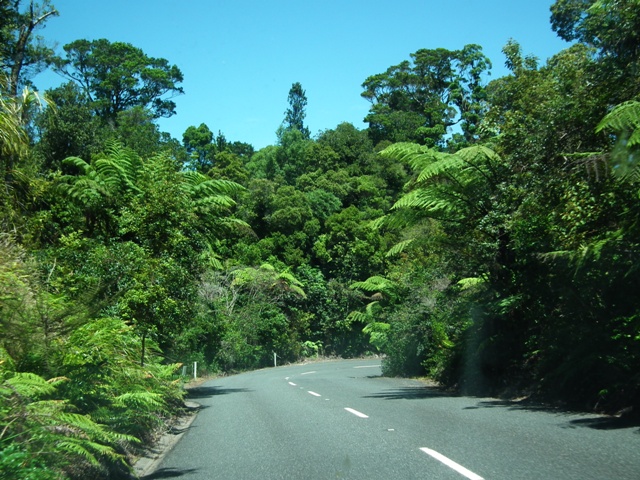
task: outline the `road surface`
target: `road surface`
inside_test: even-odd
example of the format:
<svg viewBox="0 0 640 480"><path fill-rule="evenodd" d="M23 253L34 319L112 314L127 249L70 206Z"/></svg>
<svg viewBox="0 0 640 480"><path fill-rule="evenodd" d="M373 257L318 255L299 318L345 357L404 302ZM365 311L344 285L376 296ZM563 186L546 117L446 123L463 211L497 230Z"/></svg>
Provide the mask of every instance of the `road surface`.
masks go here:
<svg viewBox="0 0 640 480"><path fill-rule="evenodd" d="M187 432L154 472L144 480L175 478L187 480L280 479L302 480L329 479L373 480L378 479L489 480L548 479L577 480L593 479L640 480L640 426L621 423L619 419L554 411L546 408L489 398L459 397L448 395L415 380L382 378L378 359L321 362L267 369L213 380L196 389L193 396L203 407Z"/></svg>

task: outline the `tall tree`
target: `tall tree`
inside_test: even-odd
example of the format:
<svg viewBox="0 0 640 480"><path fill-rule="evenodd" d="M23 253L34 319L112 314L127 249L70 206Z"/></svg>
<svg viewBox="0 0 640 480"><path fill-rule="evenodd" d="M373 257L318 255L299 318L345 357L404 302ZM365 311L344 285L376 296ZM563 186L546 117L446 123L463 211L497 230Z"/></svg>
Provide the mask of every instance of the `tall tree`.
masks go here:
<svg viewBox="0 0 640 480"><path fill-rule="evenodd" d="M458 142L467 145L478 140L477 128L484 110L485 92L483 81L492 66L479 45L467 45L461 50L453 51L441 48L435 49L422 49L410 55L412 59L388 68L386 72L368 77L362 85L365 90L361 95L373 104L365 120L369 125L370 134L375 144L385 139L393 142L404 141L416 142L430 146L443 146L446 135L454 125L459 125L462 135Z"/></svg>
<svg viewBox="0 0 640 480"><path fill-rule="evenodd" d="M51 62L54 53L52 49L46 46L41 36L34 35L36 30L43 27L48 19L59 14L49 0L44 0L39 3L32 0L22 9L21 0L1 0L0 5L0 67L8 77L8 90L10 95L16 96L20 85L25 83L27 77L37 74Z"/></svg>
<svg viewBox="0 0 640 480"><path fill-rule="evenodd" d="M551 7L551 27L562 38L567 41L577 40L595 48L604 56L615 56L619 62L637 61L640 56L640 3L636 0L557 0Z"/></svg>
<svg viewBox="0 0 640 480"><path fill-rule="evenodd" d="M293 83L288 95L288 100L289 106L285 112L285 117L283 125L286 130L294 129L300 131L305 139L310 138L310 132L308 128L304 126L304 119L306 115L305 109L307 104L307 99L306 94L299 82Z"/></svg>
<svg viewBox="0 0 640 480"><path fill-rule="evenodd" d="M147 108L154 118L169 117L175 114L175 103L171 99L176 95L185 93L179 85L184 79L179 67L170 64L166 59L149 57L140 49L128 43L118 42L112 43L105 39L90 40L80 39L64 46L67 58L56 58L54 66L55 70L63 76L77 83L85 92L89 98L97 115L110 122L117 123L117 115L122 111L138 106Z"/></svg>
<svg viewBox="0 0 640 480"><path fill-rule="evenodd" d="M54 171L61 168L63 159L73 156L84 158L89 158L99 150L102 145L106 131L98 118L94 115L90 104L86 96L79 86L72 82L67 82L62 85L46 92L47 99L56 106L47 108L35 120L39 140L35 146L35 151L42 161L42 166L44 170Z"/></svg>
<svg viewBox="0 0 640 480"><path fill-rule="evenodd" d="M640 95L637 78L640 73L640 2L636 0L557 0L551 7L551 25L560 37L567 41L578 41L594 49L597 54L598 63L595 70L598 75L598 82L602 84L602 90L608 94L612 106Z"/></svg>
<svg viewBox="0 0 640 480"><path fill-rule="evenodd" d="M190 163L186 168L197 171L201 173L206 173L213 165L213 158L215 153L214 134L206 124L202 123L197 127L193 126L189 126L183 134L183 144L187 151L190 157Z"/></svg>

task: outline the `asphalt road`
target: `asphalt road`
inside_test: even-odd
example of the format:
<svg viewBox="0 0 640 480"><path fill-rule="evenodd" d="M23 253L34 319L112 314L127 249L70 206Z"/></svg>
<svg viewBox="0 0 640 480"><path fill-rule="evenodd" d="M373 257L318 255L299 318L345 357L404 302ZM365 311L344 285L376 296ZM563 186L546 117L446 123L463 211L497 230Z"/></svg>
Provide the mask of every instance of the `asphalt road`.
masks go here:
<svg viewBox="0 0 640 480"><path fill-rule="evenodd" d="M495 399L451 396L413 380L382 378L380 374L380 362L375 360L325 362L273 368L217 379L204 384L192 394L203 408L182 439L165 458L156 471L144 479L178 478L188 480L280 479L303 480L326 479L424 479L479 480L556 479L640 480L640 426L622 423L619 419L554 411L540 407Z"/></svg>

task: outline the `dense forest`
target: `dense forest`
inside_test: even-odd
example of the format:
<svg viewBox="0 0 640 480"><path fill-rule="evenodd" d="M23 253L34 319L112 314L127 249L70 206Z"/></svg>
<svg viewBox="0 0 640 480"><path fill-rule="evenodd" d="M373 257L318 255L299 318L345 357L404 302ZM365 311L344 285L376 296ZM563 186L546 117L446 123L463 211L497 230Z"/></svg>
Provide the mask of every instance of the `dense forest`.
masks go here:
<svg viewBox="0 0 640 480"><path fill-rule="evenodd" d="M466 394L521 395L587 410L613 413L640 403L640 0L557 0L551 8L551 27L569 46L543 64L512 39L502 49L509 75L488 81L491 64L479 45L466 45L459 50L421 49L363 80L362 100L371 102L364 130L346 122L312 136L304 121L308 97L298 81L282 97L284 115L275 144L256 151L251 144L230 140L197 118L178 140L159 130L156 120L176 114L172 96L181 93L182 71L166 59L150 57L136 46L111 40L75 40L56 54L36 32L58 13L51 1L0 0L0 345L0 477L17 479L114 478L127 474L131 458L182 405L181 366L196 363L213 374L257 368L306 358L382 355L385 375L430 377L451 390ZM66 79L58 88L37 93L30 80L48 67Z"/></svg>

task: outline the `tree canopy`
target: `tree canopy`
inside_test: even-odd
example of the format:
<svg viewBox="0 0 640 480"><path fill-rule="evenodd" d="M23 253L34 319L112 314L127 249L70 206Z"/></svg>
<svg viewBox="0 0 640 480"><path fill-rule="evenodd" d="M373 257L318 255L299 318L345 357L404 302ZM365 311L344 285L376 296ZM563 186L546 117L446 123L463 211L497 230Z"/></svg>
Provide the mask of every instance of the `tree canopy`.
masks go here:
<svg viewBox="0 0 640 480"><path fill-rule="evenodd" d="M364 91L361 95L373 104L365 120L369 125L369 131L375 143L385 140L394 141L411 141L432 146L442 146L446 135L454 125L459 125L464 143L474 142L478 137L477 128L483 112L485 95L483 86L492 64L478 45L466 45L463 49L454 51L441 48L433 49L421 49L411 55L411 61L406 60L397 65L389 67L386 72L368 77L363 84Z"/></svg>
<svg viewBox="0 0 640 480"><path fill-rule="evenodd" d="M91 102L96 113L109 121L116 122L118 113L136 106L147 107L155 118L171 116L175 114L175 103L170 99L174 96L185 92L179 85L183 80L183 75L178 66L170 65L167 59L149 57L140 49L130 44L121 42L111 42L106 39L91 40L77 40L64 46L66 57L60 57L55 60L55 70L62 75L80 86Z"/></svg>
<svg viewBox="0 0 640 480"><path fill-rule="evenodd" d="M129 459L182 408L181 364L216 374L270 366L274 352L283 363L319 356L381 355L384 375L427 376L453 391L478 395L521 396L578 409L607 413L640 406L640 267L640 115L638 81L637 0L555 1L550 26L573 43L544 62L524 50L515 38L502 48L508 74L488 81L491 64L478 45L417 50L406 60L364 80L362 96L371 103L364 130L345 122L311 136L304 123L308 98L300 83L292 83L276 143L258 150L195 117L178 140L160 129L156 119L175 113L172 96L181 93L181 70L126 43L80 39L65 46L54 67L69 80L41 97L28 88L29 68L46 66L50 53L32 32L55 13L50 2L0 1L3 75L0 79L0 383L0 476L52 479L106 478L127 473Z"/></svg>
<svg viewBox="0 0 640 480"><path fill-rule="evenodd" d="M54 53L52 48L45 43L44 38L35 34L51 18L57 16L58 12L49 0L38 2L31 0L27 2L20 0L5 0L0 3L0 69L4 71L8 79L8 92L13 96L17 95L20 86L25 84L33 76L43 70L51 63Z"/></svg>

